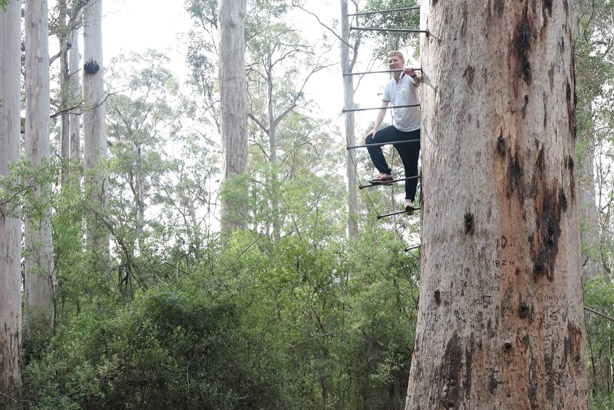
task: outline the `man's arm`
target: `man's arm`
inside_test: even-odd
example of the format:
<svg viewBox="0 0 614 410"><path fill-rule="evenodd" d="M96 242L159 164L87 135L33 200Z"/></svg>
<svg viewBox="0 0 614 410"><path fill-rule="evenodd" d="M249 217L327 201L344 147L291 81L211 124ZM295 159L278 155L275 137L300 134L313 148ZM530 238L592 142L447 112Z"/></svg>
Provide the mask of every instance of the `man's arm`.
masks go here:
<svg viewBox="0 0 614 410"><path fill-rule="evenodd" d="M386 114L387 109L381 108L378 112L376 120L373 128L371 132L373 138L375 135L384 118ZM386 107L389 105L389 101L382 101L382 107Z"/></svg>
<svg viewBox="0 0 614 410"><path fill-rule="evenodd" d="M414 68L407 68L404 70L405 74L409 75L412 79L415 86L419 86L421 82L421 80L420 76L417 75L413 69Z"/></svg>

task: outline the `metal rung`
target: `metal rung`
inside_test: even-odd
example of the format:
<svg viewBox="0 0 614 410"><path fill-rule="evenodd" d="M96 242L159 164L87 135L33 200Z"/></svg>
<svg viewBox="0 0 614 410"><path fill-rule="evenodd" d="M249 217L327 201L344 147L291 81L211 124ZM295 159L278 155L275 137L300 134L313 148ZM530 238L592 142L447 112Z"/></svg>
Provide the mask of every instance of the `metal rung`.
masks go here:
<svg viewBox="0 0 614 410"><path fill-rule="evenodd" d="M388 109L401 108L414 107L418 107L421 105L419 104L412 104L408 105L387 106L376 107L362 108L347 109L343 108L342 113L350 112L363 111L371 110Z"/></svg>
<svg viewBox="0 0 614 410"><path fill-rule="evenodd" d="M392 32L415 33L424 33L428 34L428 30L408 29L392 29L386 28L366 27L350 27L350 30L367 31L371 31Z"/></svg>
<svg viewBox="0 0 614 410"><path fill-rule="evenodd" d="M417 175L419 176L414 176L403 178L398 179L390 180L384 183L373 184L365 185L359 185L359 189L361 189L378 186L387 186L392 184L392 183L410 180L415 179L417 179L421 176Z"/></svg>
<svg viewBox="0 0 614 410"><path fill-rule="evenodd" d="M347 150L358 148L363 148L381 146L391 144L402 144L414 142L418 142L421 140L419 139L410 139L412 140L407 140L393 141L387 142L375 143L360 145L346 147L346 151Z"/></svg>
<svg viewBox="0 0 614 410"><path fill-rule="evenodd" d="M392 9L382 10L366 12L356 13L347 14L348 17L356 16L360 16L376 14L391 12L403 11L412 10L418 10L421 8L418 6L413 6L415 7L411 7Z"/></svg>
<svg viewBox="0 0 614 410"><path fill-rule="evenodd" d="M382 218L397 215L404 214L408 213L404 210L402 211L400 211L386 214L382 215L377 215L377 219L381 219ZM414 211L420 210L420 208L413 208Z"/></svg>
<svg viewBox="0 0 614 410"><path fill-rule="evenodd" d="M403 69L401 70L391 70L373 71L367 72L347 73L343 73L343 76L348 76L359 75L370 74L387 73L402 72L405 70ZM414 68L413 71L422 71L422 69L420 68Z"/></svg>

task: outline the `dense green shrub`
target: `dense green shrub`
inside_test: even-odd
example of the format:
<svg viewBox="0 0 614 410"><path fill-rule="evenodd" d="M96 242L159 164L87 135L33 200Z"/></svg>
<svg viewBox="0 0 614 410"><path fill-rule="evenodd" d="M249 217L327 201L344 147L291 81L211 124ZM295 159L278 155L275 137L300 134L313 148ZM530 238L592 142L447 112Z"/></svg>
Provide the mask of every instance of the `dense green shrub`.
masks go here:
<svg viewBox="0 0 614 410"><path fill-rule="evenodd" d="M31 363L27 368L26 376L29 399L33 409L208 409L225 410L245 408L256 409L286 408L279 388L278 372L265 346L250 338L240 327L240 318L235 304L228 297L212 298L205 292L175 292L164 290L157 290L141 294L125 308L105 313L93 311L83 314L57 336L47 356L42 361Z"/></svg>

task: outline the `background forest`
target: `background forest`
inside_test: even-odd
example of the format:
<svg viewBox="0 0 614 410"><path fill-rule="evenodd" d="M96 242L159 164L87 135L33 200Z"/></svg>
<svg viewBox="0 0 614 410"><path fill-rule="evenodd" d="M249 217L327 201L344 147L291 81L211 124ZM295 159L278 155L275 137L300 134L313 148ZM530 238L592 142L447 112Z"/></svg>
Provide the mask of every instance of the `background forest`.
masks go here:
<svg viewBox="0 0 614 410"><path fill-rule="evenodd" d="M49 218L51 230L52 273L28 271L28 260L36 251L25 230L23 275L42 275L53 289L53 316L41 321L28 297L23 297L22 398L0 397L2 408L49 410L62 409L403 409L417 314L419 275L419 217L376 218L380 214L400 209L402 187L360 191L354 213L348 213L345 136L336 124L338 113L325 115L305 90L318 72L333 71L341 83L340 39L351 45L350 70L381 69L386 51L399 48L410 53L419 46L415 35L352 34L342 39L342 21L318 13L317 3L280 0L252 0L247 4L246 59L249 160L248 173L220 185L221 164L218 3L214 0L187 0L182 4L194 22L184 44L190 76L184 85L173 74L169 58L156 49L104 62L106 155L89 165L86 142L71 143L70 122L86 121L87 101L69 82L69 50L77 47L71 36L80 30L85 0L61 0L49 10L49 42L61 45L57 56L51 58L50 156L38 164L23 150L23 158L2 181L0 199L3 215L19 212L27 227ZM614 93L614 3L608 0L580 1L576 44L578 167L582 197L582 229L588 361L592 409L614 409L614 288L612 281L614 242ZM419 14L408 11L361 17L360 25L383 27L417 27ZM377 0L345 2L351 12L414 6L413 1ZM241 228L226 234L219 212L222 200L238 204ZM358 184L373 172L363 151L347 166L358 171ZM310 21L309 36L292 24L297 14ZM355 138L360 143L372 123L358 123ZM352 87L358 90L367 78L357 77Z"/></svg>

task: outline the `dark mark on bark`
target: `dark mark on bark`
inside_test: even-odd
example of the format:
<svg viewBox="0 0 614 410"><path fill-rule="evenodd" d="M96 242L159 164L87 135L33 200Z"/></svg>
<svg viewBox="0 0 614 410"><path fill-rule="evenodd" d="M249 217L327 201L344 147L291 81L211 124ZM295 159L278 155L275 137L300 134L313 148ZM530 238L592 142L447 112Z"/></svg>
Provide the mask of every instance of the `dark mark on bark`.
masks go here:
<svg viewBox="0 0 614 410"><path fill-rule="evenodd" d="M536 244L537 248L534 253L536 262L534 269L535 279L544 274L551 280L553 279L555 262L558 252L558 242L561 232L560 226L561 210L562 206L559 200L558 190L554 192L544 192L544 197L541 209L536 209L536 227L537 231L540 235Z"/></svg>
<svg viewBox="0 0 614 410"><path fill-rule="evenodd" d="M563 210L563 211L567 211L567 209L568 205L566 196L563 190L563 188L560 188L559 193L559 201L560 205Z"/></svg>
<svg viewBox="0 0 614 410"><path fill-rule="evenodd" d="M518 309L518 314L520 318L525 319L528 317L529 313L529 309L528 305L524 302L520 302Z"/></svg>
<svg viewBox="0 0 614 410"><path fill-rule="evenodd" d="M502 17L504 12L505 2L505 0L495 0L494 3L494 7L499 17Z"/></svg>
<svg viewBox="0 0 614 410"><path fill-rule="evenodd" d="M515 190L518 186L521 186L521 181L523 174L523 169L520 163L519 154L516 152L514 156L510 155L508 165L508 185L507 194L509 198ZM521 194L521 196L521 202L523 199Z"/></svg>
<svg viewBox="0 0 614 410"><path fill-rule="evenodd" d="M543 147L539 150L538 157L536 162L536 166L537 170L539 170L542 175L544 171L544 149Z"/></svg>
<svg viewBox="0 0 614 410"><path fill-rule="evenodd" d="M519 65L519 69L526 84L530 84L531 80L531 66L528 57L531 45L532 32L533 30L529 20L526 6L523 15L516 28L515 37L515 43L514 45Z"/></svg>
<svg viewBox="0 0 614 410"><path fill-rule="evenodd" d="M463 380L463 386L465 394L465 397L469 397L471 392L472 376L472 372L473 360L472 360L474 345L474 338L472 333L469 345L465 349L465 374Z"/></svg>
<svg viewBox="0 0 614 410"><path fill-rule="evenodd" d="M572 98L572 90L568 80L566 86L566 94L567 110L568 116L569 130L571 135L575 140L576 134L575 107L575 104L577 97L575 90L575 85L573 92L573 101Z"/></svg>
<svg viewBox="0 0 614 410"><path fill-rule="evenodd" d="M440 305L441 301L441 295L439 290L436 290L434 294L435 301L437 305Z"/></svg>
<svg viewBox="0 0 614 410"><path fill-rule="evenodd" d="M494 394L496 389L498 385L498 382L494 376L494 374L491 374L490 377L488 388L490 394Z"/></svg>
<svg viewBox="0 0 614 410"><path fill-rule="evenodd" d="M576 365L582 365L581 354L580 355L583 339L581 330L572 323L568 321L567 327L568 333L565 339L566 349L568 344L568 353L572 358Z"/></svg>
<svg viewBox="0 0 614 410"><path fill-rule="evenodd" d="M503 156L505 155L505 141L503 137L502 128L499 136L497 140L497 150L500 155Z"/></svg>
<svg viewBox="0 0 614 410"><path fill-rule="evenodd" d="M463 78L464 76L467 80L468 86L471 87L474 79L475 69L470 64L465 70L463 74Z"/></svg>
<svg viewBox="0 0 614 410"><path fill-rule="evenodd" d="M441 367L441 372L444 382L441 403L444 408L449 409L458 409L460 404L460 377L462 369L462 350L459 336L455 333L447 343Z"/></svg>
<svg viewBox="0 0 614 410"><path fill-rule="evenodd" d="M536 360L534 357L531 357L529 368L529 399L531 404L531 408L534 409L538 408L539 404L537 399L538 385L539 379L538 368Z"/></svg>
<svg viewBox="0 0 614 410"><path fill-rule="evenodd" d="M473 234L474 232L474 218L472 214L467 212L464 216L465 235L466 234Z"/></svg>
<svg viewBox="0 0 614 410"><path fill-rule="evenodd" d="M544 3L543 3L545 10L546 8L548 12L550 17L552 17L552 4L553 4L552 0L544 0Z"/></svg>

